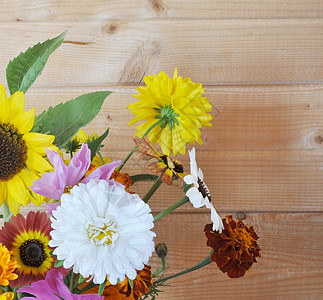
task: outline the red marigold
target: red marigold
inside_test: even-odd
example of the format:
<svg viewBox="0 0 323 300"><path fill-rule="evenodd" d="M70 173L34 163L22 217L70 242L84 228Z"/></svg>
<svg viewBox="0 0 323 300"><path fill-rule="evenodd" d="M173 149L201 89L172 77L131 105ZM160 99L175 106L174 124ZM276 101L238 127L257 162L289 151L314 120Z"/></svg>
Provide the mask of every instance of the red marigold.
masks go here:
<svg viewBox="0 0 323 300"><path fill-rule="evenodd" d="M255 258L261 256L259 252L261 250L256 241L258 237L252 226L248 227L239 219L237 223L233 220L231 215L227 216L228 224L225 218L223 220L224 229L221 234L212 230L212 224L207 224L204 229L207 239L207 245L213 249L213 253L211 255L211 260L216 263L219 269L231 278L238 278L243 276L252 266L253 262L257 262Z"/></svg>

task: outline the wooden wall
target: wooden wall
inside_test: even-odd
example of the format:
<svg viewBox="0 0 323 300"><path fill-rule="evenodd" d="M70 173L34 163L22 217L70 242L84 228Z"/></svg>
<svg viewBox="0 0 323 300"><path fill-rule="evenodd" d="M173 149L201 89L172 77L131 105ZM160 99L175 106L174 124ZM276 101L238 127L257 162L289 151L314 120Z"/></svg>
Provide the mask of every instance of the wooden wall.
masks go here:
<svg viewBox="0 0 323 300"><path fill-rule="evenodd" d="M190 0L121 0L115 1L93 0L71 0L21 1L1 1L0 20L0 82L5 84L5 68L8 61L33 44L53 37L68 29L65 43L51 56L43 73L26 95L27 109L35 106L38 113L50 106L70 99L83 93L99 90L111 90L115 92L107 99L100 114L87 128L102 133L107 126L111 128L104 152L113 159L122 159L133 145L131 138L135 130L126 126L132 116L124 107L137 100L131 96L145 75L156 73L162 70L171 75L177 66L180 75L204 84L206 95L214 107L213 127L202 130L204 146L197 146L198 163L205 173L205 179L211 191L214 204L222 217L231 214L246 215L244 223L255 226L263 256L244 278L231 280L213 264L170 282L158 299L323 299L323 55L323 0ZM156 223L156 242L166 241L169 251L167 262L171 267L166 274L172 274L195 264L209 253L203 231L204 226L209 220L209 212L203 209L197 210L188 204ZM155 215L182 196L181 190L164 188L151 199L150 204ZM145 165L133 158L124 169L133 174L142 171ZM140 184L135 190L143 196L150 184ZM187 155L179 158L189 171ZM159 262L154 256L151 264L157 267Z"/></svg>

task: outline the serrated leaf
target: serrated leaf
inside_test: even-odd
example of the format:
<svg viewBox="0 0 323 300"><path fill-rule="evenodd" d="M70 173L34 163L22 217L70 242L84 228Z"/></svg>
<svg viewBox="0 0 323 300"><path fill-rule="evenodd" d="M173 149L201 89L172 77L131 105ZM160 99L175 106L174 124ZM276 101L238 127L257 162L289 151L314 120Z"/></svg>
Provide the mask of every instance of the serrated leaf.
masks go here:
<svg viewBox="0 0 323 300"><path fill-rule="evenodd" d="M62 43L66 34L66 31L58 36L50 40L37 44L32 47L28 48L26 52L22 52L8 64L6 71L7 82L11 95L17 91L23 91L25 94L29 88L40 74L44 68L47 61L49 57Z"/></svg>
<svg viewBox="0 0 323 300"><path fill-rule="evenodd" d="M62 266L64 262L64 260L56 260L54 264L54 267L57 268Z"/></svg>
<svg viewBox="0 0 323 300"><path fill-rule="evenodd" d="M107 279L106 277L104 282L100 284L98 294L100 297L102 295L106 285Z"/></svg>
<svg viewBox="0 0 323 300"><path fill-rule="evenodd" d="M32 131L46 134L50 134L55 136L54 144L58 146L61 149L69 139L75 135L79 129L89 123L97 114L100 110L103 103L107 96L113 92L107 91L101 91L82 95L64 103L59 104L53 108L53 106L36 117Z"/></svg>
<svg viewBox="0 0 323 300"><path fill-rule="evenodd" d="M88 147L91 151L91 162L96 154L96 152L98 149L103 140L105 139L109 132L109 127L103 134L96 139L87 142L88 146Z"/></svg>

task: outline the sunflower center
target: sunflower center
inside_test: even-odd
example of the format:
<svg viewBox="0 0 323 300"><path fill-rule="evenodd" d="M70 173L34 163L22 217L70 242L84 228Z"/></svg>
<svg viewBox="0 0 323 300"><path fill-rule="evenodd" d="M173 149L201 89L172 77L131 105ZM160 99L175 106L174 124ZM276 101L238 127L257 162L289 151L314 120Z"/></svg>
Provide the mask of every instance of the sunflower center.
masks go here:
<svg viewBox="0 0 323 300"><path fill-rule="evenodd" d="M251 248L254 242L254 240L252 236L251 236L249 232L247 232L245 228L236 228L233 233L231 237L235 244L237 249L247 250Z"/></svg>
<svg viewBox="0 0 323 300"><path fill-rule="evenodd" d="M201 194L202 194L203 198L209 197L208 198L211 203L211 196L208 188L204 182L204 181L199 178L198 179L198 185L199 185L198 189Z"/></svg>
<svg viewBox="0 0 323 300"><path fill-rule="evenodd" d="M12 124L6 123L0 123L0 181L7 181L9 180L22 170L25 165L27 158L27 148L26 144L21 135Z"/></svg>
<svg viewBox="0 0 323 300"><path fill-rule="evenodd" d="M36 239L32 239L25 241L19 248L20 254L20 258L23 263L28 266L35 267L39 267L42 263L47 257L47 256L44 250L44 246L43 243Z"/></svg>
<svg viewBox="0 0 323 300"><path fill-rule="evenodd" d="M158 112L159 114L154 118L162 120L161 121L161 125L160 123L161 128L165 128L167 124L168 124L171 130L176 126L174 125L179 125L177 118L177 117L181 116L179 114L175 113L172 107L172 105L166 105L164 106L160 106L159 108L155 108Z"/></svg>
<svg viewBox="0 0 323 300"><path fill-rule="evenodd" d="M164 163L167 167L169 169L173 170L177 173L182 173L184 172L182 164L180 162L173 159L172 159L166 155L161 155L160 158Z"/></svg>
<svg viewBox="0 0 323 300"><path fill-rule="evenodd" d="M119 236L118 232L118 228L116 224L112 221L105 218L100 218L98 217L89 224L88 231L88 235L91 241L97 245L102 245L106 244L107 245L111 244L114 245L114 243L118 237Z"/></svg>

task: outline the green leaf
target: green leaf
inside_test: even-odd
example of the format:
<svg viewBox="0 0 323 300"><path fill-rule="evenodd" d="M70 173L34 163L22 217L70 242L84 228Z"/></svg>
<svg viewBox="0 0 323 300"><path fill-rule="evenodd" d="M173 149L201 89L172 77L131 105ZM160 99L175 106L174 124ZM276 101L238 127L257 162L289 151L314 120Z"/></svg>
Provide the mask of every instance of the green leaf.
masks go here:
<svg viewBox="0 0 323 300"><path fill-rule="evenodd" d="M130 176L130 177L134 182L147 181L156 181L158 177L157 175L145 174L138 174L136 175Z"/></svg>
<svg viewBox="0 0 323 300"><path fill-rule="evenodd" d="M62 266L64 262L64 260L56 260L54 264L54 267L57 268Z"/></svg>
<svg viewBox="0 0 323 300"><path fill-rule="evenodd" d="M86 278L84 278L81 274L78 280L78 284L79 282L80 284L84 282Z"/></svg>
<svg viewBox="0 0 323 300"><path fill-rule="evenodd" d="M88 146L91 151L91 161L92 161L103 140L105 139L109 132L109 127L102 135L97 138L87 142Z"/></svg>
<svg viewBox="0 0 323 300"><path fill-rule="evenodd" d="M11 95L17 91L23 91L25 94L29 88L40 74L44 68L47 61L49 57L62 43L66 34L66 31L54 38L46 41L42 43L39 43L30 48L28 48L26 52L22 52L8 64L6 71L7 82Z"/></svg>
<svg viewBox="0 0 323 300"><path fill-rule="evenodd" d="M55 135L55 139L54 144L58 146L61 149L69 140L72 137L77 133L79 129L89 123L97 114L100 110L103 103L107 96L113 92L107 91L101 91L82 95L64 103L59 104L53 108L51 107L36 117L32 131L47 134Z"/></svg>
<svg viewBox="0 0 323 300"><path fill-rule="evenodd" d="M132 280L128 278L129 284L131 288L132 290L133 288L133 280Z"/></svg>
<svg viewBox="0 0 323 300"><path fill-rule="evenodd" d="M106 285L107 279L106 277L104 282L100 284L98 294L100 297L102 295Z"/></svg>

